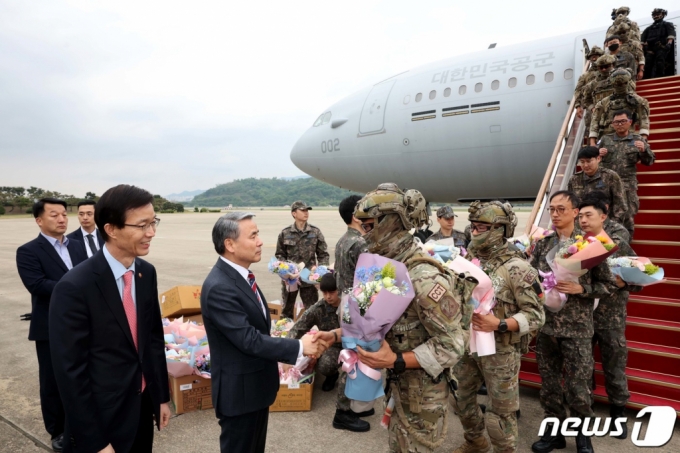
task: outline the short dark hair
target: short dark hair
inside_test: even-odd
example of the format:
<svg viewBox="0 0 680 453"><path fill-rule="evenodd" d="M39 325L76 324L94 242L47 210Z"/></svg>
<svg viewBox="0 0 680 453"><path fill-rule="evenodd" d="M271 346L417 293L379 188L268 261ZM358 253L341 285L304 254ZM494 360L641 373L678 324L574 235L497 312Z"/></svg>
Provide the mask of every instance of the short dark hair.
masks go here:
<svg viewBox="0 0 680 453"><path fill-rule="evenodd" d="M78 202L77 207L79 208L82 206L86 206L90 205L94 206L96 205L96 201L92 200L80 200L82 201Z"/></svg>
<svg viewBox="0 0 680 453"><path fill-rule="evenodd" d="M339 213L346 225L351 224L353 215L356 207L358 203L363 197L359 195L351 195L342 200L339 205Z"/></svg>
<svg viewBox="0 0 680 453"><path fill-rule="evenodd" d="M629 120L633 118L633 114L630 110L626 109L621 109L614 112L613 118L620 115L624 115L625 114Z"/></svg>
<svg viewBox="0 0 680 453"><path fill-rule="evenodd" d="M583 208L592 206L594 208L598 211L606 215L608 212L607 206L603 200L597 197L590 197L589 193L580 203L578 207L580 211Z"/></svg>
<svg viewBox="0 0 680 453"><path fill-rule="evenodd" d="M586 198L590 200L597 200L601 201L606 205L610 205L611 201L610 196L609 196L604 192L600 190L597 190L590 192L583 198Z"/></svg>
<svg viewBox="0 0 680 453"><path fill-rule="evenodd" d="M580 149L577 156L578 159L588 159L597 157L600 155L599 150L597 147L593 146L587 146Z"/></svg>
<svg viewBox="0 0 680 453"><path fill-rule="evenodd" d="M32 211L34 218L38 218L44 213L45 209L45 204L57 204L62 205L67 210L67 203L63 200L55 198L49 197L45 197L47 198L42 198L35 202L32 208Z"/></svg>
<svg viewBox="0 0 680 453"><path fill-rule="evenodd" d="M573 191L566 190L562 190L554 193L550 196L549 201L551 201L555 198L559 196L563 196L567 198L570 202L573 208L577 208L580 202L579 198L578 197Z"/></svg>
<svg viewBox="0 0 680 453"><path fill-rule="evenodd" d="M606 42L608 43L613 40L618 39L616 40L621 40L620 36L615 34L616 35L611 35L607 38Z"/></svg>
<svg viewBox="0 0 680 453"><path fill-rule="evenodd" d="M153 196L150 192L135 186L125 184L121 184L107 190L100 198L96 205L95 216L95 222L104 241L107 242L109 238L104 227L107 223L122 229L125 225L127 212L129 210L140 208L153 203Z"/></svg>
<svg viewBox="0 0 680 453"><path fill-rule="evenodd" d="M334 273L329 272L321 277L320 282L320 290L323 292L332 292L337 290L337 285Z"/></svg>

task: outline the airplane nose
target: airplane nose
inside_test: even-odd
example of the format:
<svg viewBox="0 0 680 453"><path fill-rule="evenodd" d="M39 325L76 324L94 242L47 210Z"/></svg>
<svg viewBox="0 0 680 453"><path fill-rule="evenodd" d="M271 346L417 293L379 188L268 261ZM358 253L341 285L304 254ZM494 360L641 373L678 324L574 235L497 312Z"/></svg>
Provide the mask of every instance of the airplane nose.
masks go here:
<svg viewBox="0 0 680 453"><path fill-rule="evenodd" d="M290 158L294 165L302 171L308 174L312 175L313 171L311 162L312 162L311 156L312 152L312 142L311 131L308 129L298 140L293 147L290 154Z"/></svg>

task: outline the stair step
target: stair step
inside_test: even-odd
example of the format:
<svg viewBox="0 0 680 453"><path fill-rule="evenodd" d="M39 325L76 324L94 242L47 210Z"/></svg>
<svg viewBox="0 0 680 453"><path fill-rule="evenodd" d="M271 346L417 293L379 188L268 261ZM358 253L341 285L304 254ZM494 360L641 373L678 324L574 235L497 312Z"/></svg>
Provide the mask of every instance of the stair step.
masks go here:
<svg viewBox="0 0 680 453"><path fill-rule="evenodd" d="M680 104L680 100L675 96L669 96L670 98L665 98L647 99L650 107L650 111L656 108L661 108L671 106L676 106Z"/></svg>
<svg viewBox="0 0 680 453"><path fill-rule="evenodd" d="M648 100L651 106L652 102L671 100L680 98L680 91L677 86L672 88L662 89L654 91L644 95L645 96L639 95Z"/></svg>
<svg viewBox="0 0 680 453"><path fill-rule="evenodd" d="M680 170L680 158L674 159L670 158L670 156L663 155L659 155L652 166L646 166L638 163L638 172L645 172L647 168L654 169L649 171L665 171Z"/></svg>
<svg viewBox="0 0 680 453"><path fill-rule="evenodd" d="M680 369L680 349L673 347L633 341L628 341L627 344L629 352L628 359L628 366L632 368L647 370L653 372L675 375ZM596 361L600 361L600 357L596 357Z"/></svg>
<svg viewBox="0 0 680 453"><path fill-rule="evenodd" d="M650 112L650 123L656 125L658 121L663 124L667 124L678 121L680 118L680 113L676 110L659 110L655 112Z"/></svg>
<svg viewBox="0 0 680 453"><path fill-rule="evenodd" d="M680 303L676 300L652 297L643 295L644 292L636 293L631 293L628 301L627 308L628 316L647 318L659 319L680 320Z"/></svg>
<svg viewBox="0 0 680 453"><path fill-rule="evenodd" d="M658 160L680 159L680 149L674 148L669 149L659 149L653 150L656 160L654 166ZM639 164L637 165L639 169L645 166ZM649 168L657 168L653 166Z"/></svg>
<svg viewBox="0 0 680 453"><path fill-rule="evenodd" d="M658 171L655 170L651 171L645 171L638 173L638 183L649 183L653 182L657 183L668 182L676 182L680 181L680 171L676 170L664 171Z"/></svg>
<svg viewBox="0 0 680 453"><path fill-rule="evenodd" d="M636 238L630 244L638 256L649 257L657 257L661 258L674 259L680 256L680 242L674 241L640 240Z"/></svg>
<svg viewBox="0 0 680 453"><path fill-rule="evenodd" d="M652 136L648 141L651 148L655 153L659 150L665 150L677 148L680 143L677 139L657 139ZM680 119L677 120L680 121Z"/></svg>
<svg viewBox="0 0 680 453"><path fill-rule="evenodd" d="M657 345L674 346L680 344L680 323L669 321L628 316L626 320L626 338L631 341L641 341L650 342Z"/></svg>
<svg viewBox="0 0 680 453"><path fill-rule="evenodd" d="M676 128L668 128L654 127L650 126L650 136L655 140L676 140L676 147L680 140L680 129Z"/></svg>
<svg viewBox="0 0 680 453"><path fill-rule="evenodd" d="M640 209L651 210L662 210L666 209L675 210L680 210L680 196L644 196L640 197ZM680 238L680 231L672 230L674 238ZM654 239L663 240L659 238ZM678 164L680 166L680 160ZM666 240L672 240L671 238Z"/></svg>
<svg viewBox="0 0 680 453"><path fill-rule="evenodd" d="M644 209L639 211L635 217L635 223L646 224L665 224L680 225L680 211L674 210L648 210ZM663 255L658 255L656 256L666 257ZM670 258L675 258L673 257L667 257Z"/></svg>
<svg viewBox="0 0 680 453"><path fill-rule="evenodd" d="M670 299L673 300L679 300L680 292L680 279L669 277L665 277L663 281L654 285L646 286L641 292L642 295ZM680 341L676 344L680 345Z"/></svg>
<svg viewBox="0 0 680 453"><path fill-rule="evenodd" d="M635 240L647 240L672 241L680 238L680 226L672 225L650 225L635 223ZM662 201L667 197L640 197L640 202L642 209L655 209L651 207L661 200Z"/></svg>
<svg viewBox="0 0 680 453"><path fill-rule="evenodd" d="M654 396L664 397L670 399L680 402L680 377L658 373L654 373L644 370L639 370L632 368L626 368L625 372L627 377L629 391ZM602 363L595 363L595 376L598 387L604 388L606 379L604 373Z"/></svg>
<svg viewBox="0 0 680 453"><path fill-rule="evenodd" d="M653 182L643 183L641 181L638 185L638 196L659 196L663 195L674 196L680 195L680 182L672 183L657 183ZM646 222L650 224L655 224L655 222ZM636 223L642 223L640 220Z"/></svg>

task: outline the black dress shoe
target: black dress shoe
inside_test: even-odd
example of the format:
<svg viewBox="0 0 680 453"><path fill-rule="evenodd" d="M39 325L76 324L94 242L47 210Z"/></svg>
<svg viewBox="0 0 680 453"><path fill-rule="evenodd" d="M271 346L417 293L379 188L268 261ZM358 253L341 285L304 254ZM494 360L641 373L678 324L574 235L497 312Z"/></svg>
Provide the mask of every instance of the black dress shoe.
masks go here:
<svg viewBox="0 0 680 453"><path fill-rule="evenodd" d="M52 447L53 451L58 453L62 452L63 446L63 433L52 439Z"/></svg>
<svg viewBox="0 0 680 453"><path fill-rule="evenodd" d="M327 376L324 381L322 385L322 390L326 392L331 391L333 390L337 381L339 377L339 373L335 373L335 374Z"/></svg>
<svg viewBox="0 0 680 453"><path fill-rule="evenodd" d="M488 395L488 391L486 386L483 382L479 389L477 393L479 395Z"/></svg>
<svg viewBox="0 0 680 453"><path fill-rule="evenodd" d="M533 444L531 448L534 453L548 453L555 449L562 449L566 448L566 441L563 435L559 432L557 436L552 436L546 433L538 441Z"/></svg>
<svg viewBox="0 0 680 453"><path fill-rule="evenodd" d="M614 422L617 418L621 418L625 417L624 413L625 409L625 406L621 406L611 405L610 408L610 415L612 419L610 427L610 432L615 431L616 429L616 425ZM614 437L618 439L622 439L622 440L627 438L628 430L626 423L622 423L621 426L623 432L619 435Z"/></svg>
<svg viewBox="0 0 680 453"><path fill-rule="evenodd" d="M333 427L337 429L345 429L354 432L365 432L370 430L370 424L367 422L356 417L351 410L349 411L344 411L337 409L333 421Z"/></svg>
<svg viewBox="0 0 680 453"><path fill-rule="evenodd" d="M349 411L354 415L357 417L361 418L371 416L375 414L375 410L376 409L372 408L369 410L357 413L351 410Z"/></svg>
<svg viewBox="0 0 680 453"><path fill-rule="evenodd" d="M594 453L594 450L592 446L590 437L585 436L581 431L576 438L577 453Z"/></svg>

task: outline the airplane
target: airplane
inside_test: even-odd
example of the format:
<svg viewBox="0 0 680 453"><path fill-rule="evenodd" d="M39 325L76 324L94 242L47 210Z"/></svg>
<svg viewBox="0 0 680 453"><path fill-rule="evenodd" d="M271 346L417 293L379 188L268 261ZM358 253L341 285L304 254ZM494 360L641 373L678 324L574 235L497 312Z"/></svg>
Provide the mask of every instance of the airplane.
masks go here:
<svg viewBox="0 0 680 453"><path fill-rule="evenodd" d="M602 47L608 25L602 28L503 47L490 45L488 49L432 63L396 75L342 99L323 112L295 144L290 155L291 161L301 170L311 176L336 186L364 193L387 181L398 183L399 187L420 189L428 202L467 202L479 199L501 198L513 201L534 200L545 172L570 103L576 83L584 68L584 42ZM664 20L672 22L680 29L680 11L670 12ZM637 21L641 31L652 23L651 16Z"/></svg>

